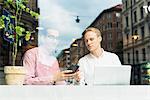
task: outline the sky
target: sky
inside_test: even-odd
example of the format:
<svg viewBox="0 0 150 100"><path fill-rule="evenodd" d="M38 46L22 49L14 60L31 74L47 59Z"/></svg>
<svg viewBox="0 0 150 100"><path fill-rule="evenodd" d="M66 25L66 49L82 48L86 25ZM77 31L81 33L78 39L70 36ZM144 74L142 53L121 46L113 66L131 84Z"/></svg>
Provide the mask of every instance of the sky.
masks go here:
<svg viewBox="0 0 150 100"><path fill-rule="evenodd" d="M122 4L121 3L122 0L39 0L38 3L39 8L40 8L39 29L39 37L43 37L41 35L47 36L48 31L46 31L50 29L57 30L59 33L59 37L57 38L58 42L58 44L55 50L56 51L58 51L54 53L59 53L62 49L69 48L74 39L80 38L82 36L82 32L89 26L104 9L107 9L118 4ZM80 22L76 24L76 20L77 16L79 16ZM39 41L45 41L45 38L39 38Z"/></svg>

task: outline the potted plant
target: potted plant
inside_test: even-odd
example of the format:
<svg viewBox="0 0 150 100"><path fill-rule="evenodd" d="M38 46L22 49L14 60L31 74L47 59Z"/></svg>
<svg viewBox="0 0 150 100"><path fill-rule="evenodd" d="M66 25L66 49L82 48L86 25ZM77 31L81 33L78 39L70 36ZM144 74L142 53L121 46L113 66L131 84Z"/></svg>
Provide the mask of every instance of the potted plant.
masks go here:
<svg viewBox="0 0 150 100"><path fill-rule="evenodd" d="M25 74L25 70L24 67L20 66L15 66L16 59L18 51L18 46L19 46L22 39L26 40L24 41L29 41L31 36L31 34L33 31L26 30L24 27L25 25L21 22L22 14L24 13L28 13L28 14L36 19L38 19L39 14L31 10L29 9L31 8L26 7L26 5L28 2L28 0L4 0L3 7L3 11L5 11L1 17L0 15L0 29L3 29L4 31L3 38L11 44L12 48L12 66L5 66L4 69L6 84L23 84Z"/></svg>

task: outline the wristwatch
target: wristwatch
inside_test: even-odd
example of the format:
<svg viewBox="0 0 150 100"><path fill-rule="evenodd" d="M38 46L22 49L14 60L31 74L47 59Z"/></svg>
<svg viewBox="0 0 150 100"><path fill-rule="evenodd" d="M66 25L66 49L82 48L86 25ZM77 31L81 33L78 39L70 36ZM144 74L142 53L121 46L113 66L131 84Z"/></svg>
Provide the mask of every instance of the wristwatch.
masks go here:
<svg viewBox="0 0 150 100"><path fill-rule="evenodd" d="M52 81L52 85L56 85L56 81Z"/></svg>

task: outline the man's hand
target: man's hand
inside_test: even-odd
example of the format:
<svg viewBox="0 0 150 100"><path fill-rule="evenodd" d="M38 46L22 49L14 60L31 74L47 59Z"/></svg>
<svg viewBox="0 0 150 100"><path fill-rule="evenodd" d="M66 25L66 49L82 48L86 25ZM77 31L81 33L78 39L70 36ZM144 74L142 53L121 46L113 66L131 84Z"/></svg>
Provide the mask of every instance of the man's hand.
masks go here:
<svg viewBox="0 0 150 100"><path fill-rule="evenodd" d="M72 72L72 70L66 70L64 71L58 72L53 76L53 80L57 82L58 81L63 81L67 79L74 78L78 75L76 73L68 74Z"/></svg>
<svg viewBox="0 0 150 100"><path fill-rule="evenodd" d="M75 79L78 83L80 81L81 77L81 72L79 71L78 70L75 74L74 80Z"/></svg>

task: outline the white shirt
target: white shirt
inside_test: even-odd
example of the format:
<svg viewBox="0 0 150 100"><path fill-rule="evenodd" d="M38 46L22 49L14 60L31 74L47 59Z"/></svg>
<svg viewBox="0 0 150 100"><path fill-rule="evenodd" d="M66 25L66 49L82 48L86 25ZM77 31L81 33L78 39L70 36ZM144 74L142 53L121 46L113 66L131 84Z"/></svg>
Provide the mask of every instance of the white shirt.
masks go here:
<svg viewBox="0 0 150 100"><path fill-rule="evenodd" d="M107 52L103 50L102 55L99 57L98 58L91 54L91 53L86 55L79 60L78 65L80 66L79 69L81 73L80 78L81 78L80 81L80 85L84 85L85 84L89 85L93 85L94 71L96 65L96 67L99 66L97 67L104 66L112 66L116 65L120 66L121 64L121 63L117 55L113 53Z"/></svg>

